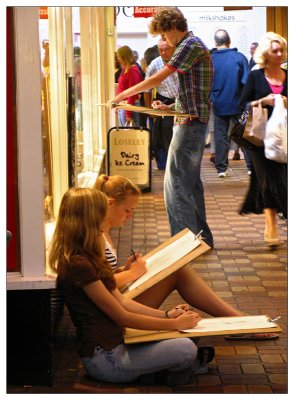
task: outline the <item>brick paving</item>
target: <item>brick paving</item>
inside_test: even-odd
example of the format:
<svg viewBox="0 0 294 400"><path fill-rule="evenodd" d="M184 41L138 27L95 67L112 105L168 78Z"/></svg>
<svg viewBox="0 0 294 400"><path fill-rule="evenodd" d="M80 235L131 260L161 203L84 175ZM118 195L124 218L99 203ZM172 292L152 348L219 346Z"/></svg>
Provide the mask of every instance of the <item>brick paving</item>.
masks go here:
<svg viewBox="0 0 294 400"><path fill-rule="evenodd" d="M279 219L279 229L286 244L277 250L272 251L263 244L264 219L263 215L254 215L240 216L237 210L246 192L249 180L244 161L230 161L229 177L225 179L218 178L215 168L209 161L209 153L206 149L202 167L202 177L204 185L208 221L214 236L215 248L192 262L193 267L218 294L236 307L249 314L267 314L273 317L281 315L280 325L283 330L278 340L266 341L227 341L220 336L199 339L198 345L213 345L216 352L215 359L210 365L208 375L197 375L195 384L172 388L164 386L148 386L136 383L118 385L96 382L87 377L76 352L77 344L75 330L65 308L64 313L53 339L54 356L53 387L7 387L7 393L82 393L115 394L195 393L214 394L287 394L288 390L287 285L287 221ZM163 171L152 170L152 192L143 194L133 218L124 228L113 231L113 237L118 249L119 261L123 263L131 248L146 253L169 237L169 231L162 194ZM166 309L182 301L177 292L173 292L161 307Z"/></svg>

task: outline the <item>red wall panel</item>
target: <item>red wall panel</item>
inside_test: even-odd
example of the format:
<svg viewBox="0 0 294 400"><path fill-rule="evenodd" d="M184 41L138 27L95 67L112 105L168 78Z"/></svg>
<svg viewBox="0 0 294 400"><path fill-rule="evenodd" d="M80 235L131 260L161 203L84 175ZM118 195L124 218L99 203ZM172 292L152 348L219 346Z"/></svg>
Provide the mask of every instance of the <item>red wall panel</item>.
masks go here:
<svg viewBox="0 0 294 400"><path fill-rule="evenodd" d="M13 28L13 7L7 7L7 58L7 86L6 90L7 98L7 149L6 165L7 169L6 173L7 175L7 228L12 234L12 238L7 248L7 271L17 271L19 268L19 235L18 212L17 174L17 151L15 117L15 74Z"/></svg>

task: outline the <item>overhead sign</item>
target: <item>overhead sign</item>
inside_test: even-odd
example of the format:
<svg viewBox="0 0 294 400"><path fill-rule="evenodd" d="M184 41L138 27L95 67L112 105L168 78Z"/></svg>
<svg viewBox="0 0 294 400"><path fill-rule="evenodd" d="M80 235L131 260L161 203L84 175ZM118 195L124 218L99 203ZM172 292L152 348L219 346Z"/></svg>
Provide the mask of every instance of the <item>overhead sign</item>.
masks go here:
<svg viewBox="0 0 294 400"><path fill-rule="evenodd" d="M40 6L39 9L39 19L48 19L48 7L46 6Z"/></svg>
<svg viewBox="0 0 294 400"><path fill-rule="evenodd" d="M134 7L134 17L137 18L144 18L153 17L157 11L159 7L143 6L139 6L141 7Z"/></svg>

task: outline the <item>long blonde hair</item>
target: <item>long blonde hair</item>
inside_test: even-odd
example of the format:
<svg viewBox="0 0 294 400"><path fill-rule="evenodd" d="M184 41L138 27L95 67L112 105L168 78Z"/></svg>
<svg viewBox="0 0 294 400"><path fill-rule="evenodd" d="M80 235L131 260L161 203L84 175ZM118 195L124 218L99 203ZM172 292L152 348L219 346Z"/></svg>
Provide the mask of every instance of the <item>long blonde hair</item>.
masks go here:
<svg viewBox="0 0 294 400"><path fill-rule="evenodd" d="M258 47L257 47L253 57L254 61L262 68L266 67L267 63L267 54L268 52L271 48L272 42L276 42L280 44L284 51L284 62L287 58L287 42L285 38L284 38L280 35L274 32L267 32L260 38L259 43Z"/></svg>
<svg viewBox="0 0 294 400"><path fill-rule="evenodd" d="M123 202L128 196L132 195L136 195L140 196L141 192L140 188L129 179L125 177L117 175L110 176L103 174L98 176L93 187L95 189L105 193L108 198L112 198L117 202Z"/></svg>
<svg viewBox="0 0 294 400"><path fill-rule="evenodd" d="M64 195L61 202L59 213L54 234L52 240L49 253L49 263L52 269L58 272L58 263L63 256L69 262L71 257L77 255L86 256L96 262L100 260L102 266L109 264L104 259L105 246L102 234L102 225L108 210L108 200L105 194L90 188L70 188Z"/></svg>

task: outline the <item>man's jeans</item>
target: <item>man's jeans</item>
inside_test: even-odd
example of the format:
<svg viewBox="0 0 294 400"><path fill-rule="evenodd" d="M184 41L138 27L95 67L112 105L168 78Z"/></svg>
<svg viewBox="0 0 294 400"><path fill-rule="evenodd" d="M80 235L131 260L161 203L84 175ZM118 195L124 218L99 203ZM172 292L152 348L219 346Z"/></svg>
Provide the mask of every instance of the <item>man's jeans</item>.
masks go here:
<svg viewBox="0 0 294 400"><path fill-rule="evenodd" d="M82 360L87 374L94 379L109 382L121 383L134 381L140 376L163 370L176 371L180 371L194 366L197 354L197 347L189 338L177 338L175 339L165 340L148 344L128 345L121 344L109 351L99 348L95 350L93 357L84 357Z"/></svg>
<svg viewBox="0 0 294 400"><path fill-rule="evenodd" d="M213 246L213 238L209 227L206 221L206 217L203 186L200 175L201 163L204 151L207 125L202 123L197 120L192 120L189 124L175 125L173 129L173 137L169 148L164 181L164 191L165 203L169 219L171 234L172 236L184 229L188 228L196 234L203 230L201 236L208 245Z"/></svg>
<svg viewBox="0 0 294 400"><path fill-rule="evenodd" d="M219 116L214 113L214 130L215 152L215 166L218 172L219 173L227 171L228 165L228 155L230 147L229 131L230 123L237 122L237 116L233 115L234 116Z"/></svg>

